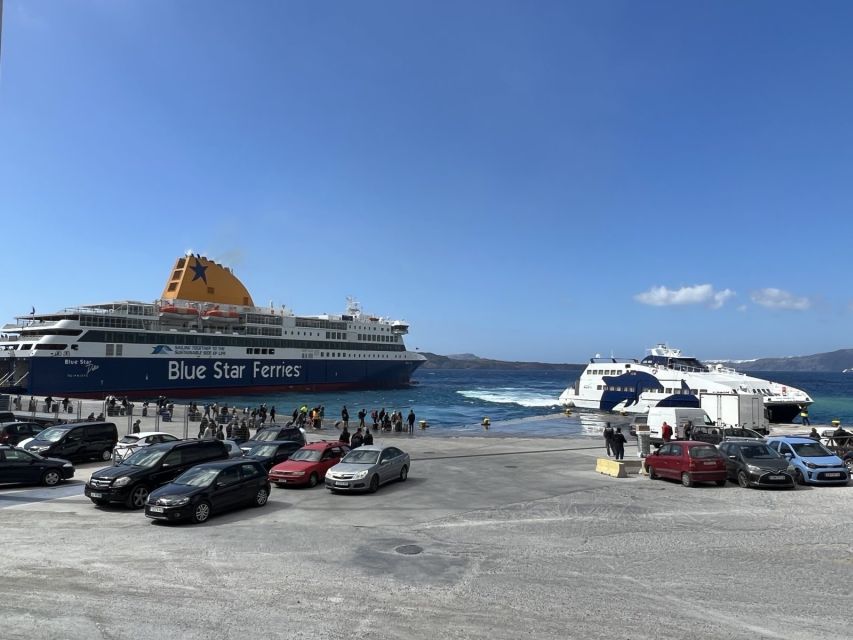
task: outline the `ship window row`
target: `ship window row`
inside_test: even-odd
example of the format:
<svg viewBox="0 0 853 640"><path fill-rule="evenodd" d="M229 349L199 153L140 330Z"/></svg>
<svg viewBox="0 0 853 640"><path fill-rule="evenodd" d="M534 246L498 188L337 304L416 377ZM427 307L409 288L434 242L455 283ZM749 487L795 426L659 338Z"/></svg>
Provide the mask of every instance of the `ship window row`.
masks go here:
<svg viewBox="0 0 853 640"><path fill-rule="evenodd" d="M59 351L67 349L67 344L38 343L34 347L34 349L39 350L55 350Z"/></svg>
<svg viewBox="0 0 853 640"><path fill-rule="evenodd" d="M282 323L282 317L275 315L247 314L246 319L247 323L255 324L274 325L280 326Z"/></svg>
<svg viewBox="0 0 853 640"><path fill-rule="evenodd" d="M276 327L246 327L246 335L260 335L273 336L277 337L281 335L281 329Z"/></svg>
<svg viewBox="0 0 853 640"><path fill-rule="evenodd" d="M404 344L373 344L350 342L329 342L318 340L294 340L257 337L251 338L236 336L201 334L159 333L147 333L104 331L89 331L80 338L80 342L117 342L143 344L166 344L191 345L281 348L360 350L383 351L405 351Z"/></svg>
<svg viewBox="0 0 853 640"><path fill-rule="evenodd" d="M26 331L25 335L27 339L36 336L77 336L81 334L83 330L69 329L46 329L42 330Z"/></svg>
<svg viewBox="0 0 853 640"><path fill-rule="evenodd" d="M269 348L260 348L255 347L251 348L246 348L246 355L275 355L275 349Z"/></svg>
<svg viewBox="0 0 853 640"><path fill-rule="evenodd" d="M313 328L339 330L345 330L348 328L346 322L333 321L317 319L296 318L294 326L306 328Z"/></svg>
<svg viewBox="0 0 853 640"><path fill-rule="evenodd" d="M80 320L81 326L92 327L127 328L144 329L143 321L136 319L121 317L99 316L93 316L81 315Z"/></svg>
<svg viewBox="0 0 853 640"><path fill-rule="evenodd" d="M357 334L358 340L362 341L379 342L396 342L400 339L397 336L387 335Z"/></svg>
<svg viewBox="0 0 853 640"><path fill-rule="evenodd" d="M325 335L326 339L341 340L345 340L347 337L345 332L340 332L326 331Z"/></svg>

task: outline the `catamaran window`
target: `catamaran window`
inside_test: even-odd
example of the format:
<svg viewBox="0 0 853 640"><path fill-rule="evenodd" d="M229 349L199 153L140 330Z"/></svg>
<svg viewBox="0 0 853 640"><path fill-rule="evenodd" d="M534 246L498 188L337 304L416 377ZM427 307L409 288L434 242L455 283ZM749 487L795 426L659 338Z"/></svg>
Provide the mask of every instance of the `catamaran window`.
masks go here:
<svg viewBox="0 0 853 640"><path fill-rule="evenodd" d="M673 390L672 388L666 388L665 391L666 393L671 394L672 394Z"/></svg>
<svg viewBox="0 0 853 640"><path fill-rule="evenodd" d="M604 389L603 385L597 385L597 390L602 390Z"/></svg>
<svg viewBox="0 0 853 640"><path fill-rule="evenodd" d="M67 344L49 344L42 343L34 345L36 350L64 350L67 348Z"/></svg>

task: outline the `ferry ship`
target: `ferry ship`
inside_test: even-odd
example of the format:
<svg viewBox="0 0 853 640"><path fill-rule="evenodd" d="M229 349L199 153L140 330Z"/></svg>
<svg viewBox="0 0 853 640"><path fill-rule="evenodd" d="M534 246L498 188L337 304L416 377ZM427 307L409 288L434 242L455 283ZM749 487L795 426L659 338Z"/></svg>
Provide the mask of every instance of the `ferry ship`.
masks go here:
<svg viewBox="0 0 853 640"><path fill-rule="evenodd" d="M652 406L700 406L700 394L713 392L758 394L762 397L767 418L772 423L788 423L813 402L806 392L783 384L746 375L718 364L706 365L695 358L682 355L680 350L659 343L643 360L593 357L577 381L560 395L559 401L563 406L629 413L647 413Z"/></svg>
<svg viewBox="0 0 853 640"><path fill-rule="evenodd" d="M3 327L0 339L0 393L101 398L108 394L142 398L164 395L178 397L229 395L278 391L317 391L351 389L399 388L409 385L412 374L425 360L424 356L407 350L402 339L410 327L404 322L362 313L360 306L350 298L346 312L338 315L297 316L286 308L256 307L248 291L230 269L198 254L177 258L160 299L152 303L127 301L88 305L46 314L30 313Z"/></svg>

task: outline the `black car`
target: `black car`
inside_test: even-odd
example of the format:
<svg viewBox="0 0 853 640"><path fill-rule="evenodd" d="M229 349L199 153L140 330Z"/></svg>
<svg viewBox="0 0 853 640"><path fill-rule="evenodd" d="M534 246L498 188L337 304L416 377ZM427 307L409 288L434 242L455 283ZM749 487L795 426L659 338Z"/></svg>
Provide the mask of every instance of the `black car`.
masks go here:
<svg viewBox="0 0 853 640"><path fill-rule="evenodd" d="M304 446L302 442L286 441L271 441L258 444L245 454L246 457L256 460L262 464L267 471L275 465L288 459L296 451L300 449Z"/></svg>
<svg viewBox="0 0 853 640"><path fill-rule="evenodd" d="M9 422L0 424L0 444L17 445L20 441L28 438L32 438L42 431L45 427L39 424L30 422Z"/></svg>
<svg viewBox="0 0 853 640"><path fill-rule="evenodd" d="M20 483L43 484L47 486L53 486L64 480L72 478L74 474L74 466L66 460L49 458L45 458L22 449L4 445L0 445L0 483Z"/></svg>
<svg viewBox="0 0 853 640"><path fill-rule="evenodd" d="M51 456L71 460L77 459L82 460L97 458L106 461L111 459L113 450L118 440L118 435L116 425L110 422L84 422L51 426L43 430L32 440L26 444L24 448L29 451L43 456Z"/></svg>
<svg viewBox="0 0 853 640"><path fill-rule="evenodd" d="M242 506L262 506L266 504L270 493L270 486L265 468L257 460L233 459L226 461L209 463L198 465L187 471L172 482L154 491L149 495L145 508L145 516L157 520L171 521L190 520L197 523L205 522L212 513Z"/></svg>
<svg viewBox="0 0 853 640"><path fill-rule="evenodd" d="M291 441L300 443L300 446L304 446L306 442L304 434L298 427L288 426L271 426L260 430L256 433L254 437L240 444L240 447L243 451L245 455L258 444L276 441Z"/></svg>
<svg viewBox="0 0 853 640"><path fill-rule="evenodd" d="M794 488L795 484L792 473L789 469L790 462L763 442L740 440L738 441L726 441L719 445L719 449L725 459L728 478L737 482L742 487L775 487Z"/></svg>
<svg viewBox="0 0 853 640"><path fill-rule="evenodd" d="M764 440L763 436L757 432L749 429L737 427L718 427L710 425L698 425L693 428L690 439L717 445L724 441L731 439L735 439Z"/></svg>
<svg viewBox="0 0 853 640"><path fill-rule="evenodd" d="M131 508L140 508L144 506L149 493L158 487L171 481L190 468L201 463L228 459L228 448L219 440L180 440L167 443L152 445L140 449L121 461L117 466L108 467L94 472L85 487L84 492L95 504L104 505L113 502L122 503Z"/></svg>

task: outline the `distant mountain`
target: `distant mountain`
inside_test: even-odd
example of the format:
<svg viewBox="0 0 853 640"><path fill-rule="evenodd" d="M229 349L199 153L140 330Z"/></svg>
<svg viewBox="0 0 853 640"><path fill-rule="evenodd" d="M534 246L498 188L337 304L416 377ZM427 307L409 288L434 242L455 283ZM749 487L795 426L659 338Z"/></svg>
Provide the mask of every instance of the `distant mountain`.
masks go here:
<svg viewBox="0 0 853 640"><path fill-rule="evenodd" d="M472 354L460 354L444 356L427 352L421 352L428 360L422 365L422 369L499 369L522 370L545 370L568 371L581 371L586 366L583 364L562 364L531 362L520 362L504 361L482 358Z"/></svg>
<svg viewBox="0 0 853 640"><path fill-rule="evenodd" d="M741 371L779 371L812 372L831 371L840 372L846 369L853 368L853 349L844 349L831 352L804 356L795 356L780 358L764 358L747 361L730 361L721 363Z"/></svg>

